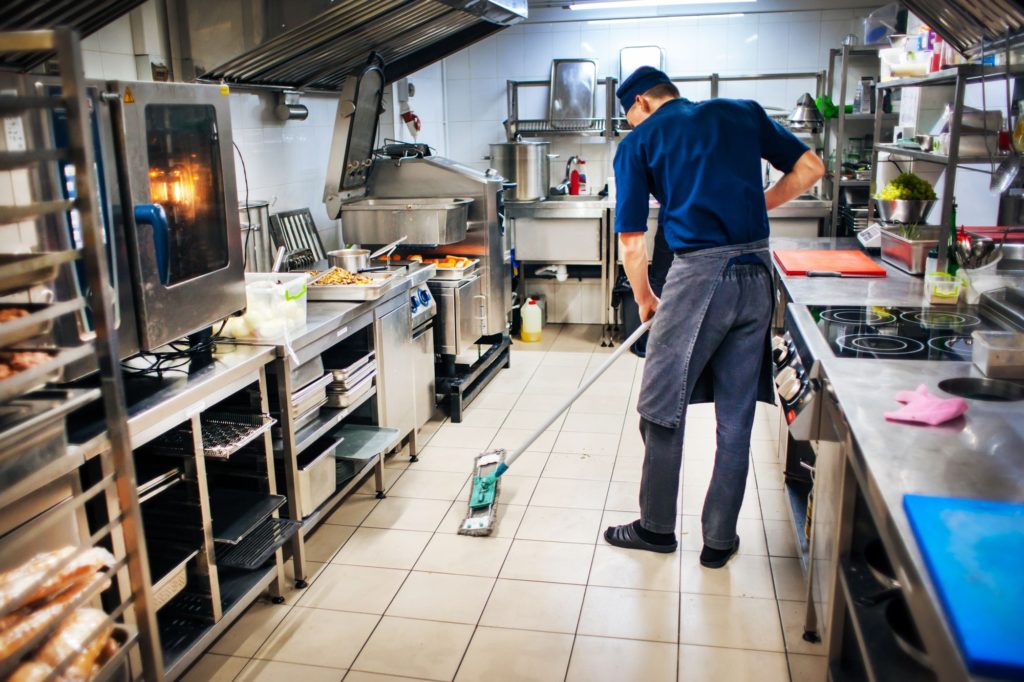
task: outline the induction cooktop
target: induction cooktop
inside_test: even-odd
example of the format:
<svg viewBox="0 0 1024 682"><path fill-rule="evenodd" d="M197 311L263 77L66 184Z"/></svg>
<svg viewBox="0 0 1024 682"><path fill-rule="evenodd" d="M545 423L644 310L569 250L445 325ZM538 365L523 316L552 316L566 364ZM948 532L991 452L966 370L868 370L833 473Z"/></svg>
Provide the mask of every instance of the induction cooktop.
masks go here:
<svg viewBox="0 0 1024 682"><path fill-rule="evenodd" d="M963 306L947 310L935 308L891 307L807 306L819 329L836 357L896 360L926 360L970 362L972 351L971 333L976 330L988 330L1000 328L982 316L976 306Z"/></svg>

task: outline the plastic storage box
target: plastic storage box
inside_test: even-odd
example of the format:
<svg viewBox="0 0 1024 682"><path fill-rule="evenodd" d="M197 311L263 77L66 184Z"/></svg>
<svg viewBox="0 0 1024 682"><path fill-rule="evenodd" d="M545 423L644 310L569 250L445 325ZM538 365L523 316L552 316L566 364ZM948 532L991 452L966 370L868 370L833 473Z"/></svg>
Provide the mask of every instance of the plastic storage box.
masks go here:
<svg viewBox="0 0 1024 682"><path fill-rule="evenodd" d="M974 331L972 335L972 361L986 376L994 378L1024 378L1024 333L1009 331Z"/></svg>
<svg viewBox="0 0 1024 682"><path fill-rule="evenodd" d="M304 273L246 273L246 312L239 322L231 323L229 334L238 338L265 340L280 340L300 331L306 324L308 295L308 276Z"/></svg>

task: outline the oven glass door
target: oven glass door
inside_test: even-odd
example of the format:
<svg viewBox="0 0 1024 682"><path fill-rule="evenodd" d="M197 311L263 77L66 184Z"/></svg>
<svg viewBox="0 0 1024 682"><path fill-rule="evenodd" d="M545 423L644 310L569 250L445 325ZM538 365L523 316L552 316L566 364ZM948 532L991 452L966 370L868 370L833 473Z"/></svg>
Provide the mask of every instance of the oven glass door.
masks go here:
<svg viewBox="0 0 1024 682"><path fill-rule="evenodd" d="M157 241L157 254L161 281L169 286L224 268L229 262L227 235L223 227L225 211L224 182L220 165L216 113L214 106L198 104L146 104L145 121L150 202L163 207L167 222L166 239ZM166 251L159 253L160 246Z"/></svg>
<svg viewBox="0 0 1024 682"><path fill-rule="evenodd" d="M113 110L119 124L119 162L125 218L128 222L129 253L140 341L143 350L152 350L217 323L245 306L244 267L236 194L229 102L217 86L173 83L114 82L109 85L117 94Z"/></svg>

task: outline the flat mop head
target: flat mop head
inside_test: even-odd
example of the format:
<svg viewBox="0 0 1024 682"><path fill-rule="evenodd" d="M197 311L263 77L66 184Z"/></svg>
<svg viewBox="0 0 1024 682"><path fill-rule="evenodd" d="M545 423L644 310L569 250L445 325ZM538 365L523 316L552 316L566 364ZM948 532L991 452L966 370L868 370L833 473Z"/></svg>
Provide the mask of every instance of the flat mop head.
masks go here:
<svg viewBox="0 0 1024 682"><path fill-rule="evenodd" d="M503 465L505 458L505 449L480 454L475 461L467 515L459 527L458 533L463 535L480 536L489 536L495 523L500 479L496 474L499 468Z"/></svg>

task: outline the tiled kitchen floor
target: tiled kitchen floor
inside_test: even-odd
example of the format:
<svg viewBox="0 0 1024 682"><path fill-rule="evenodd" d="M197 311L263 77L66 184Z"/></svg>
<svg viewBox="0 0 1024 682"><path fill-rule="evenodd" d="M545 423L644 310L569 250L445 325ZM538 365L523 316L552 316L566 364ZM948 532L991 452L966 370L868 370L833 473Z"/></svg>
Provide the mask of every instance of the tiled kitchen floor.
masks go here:
<svg viewBox="0 0 1024 682"><path fill-rule="evenodd" d="M723 570L702 569L697 561L701 544L699 516L714 457L714 414L708 405L691 409L688 417L680 525L680 551L668 556L609 547L599 536L605 526L635 519L642 452L635 407L643 363L630 354L619 361L503 476L497 529L489 538L460 537L455 530L465 513L472 459L488 447L513 447L610 352L598 346L598 326L547 326L541 344L515 344L511 362L472 405L463 423L433 422L424 429L431 438L414 465L402 454L387 462L388 498L380 502L367 493L350 497L312 536L309 555L316 576L306 590L291 590L284 606L258 601L189 672L186 680L258 680L376 682L395 680L655 682L659 681L800 682L824 679L823 648L802 641L802 580L782 491L782 473L774 455L778 412L759 405L752 450L753 464L739 524L741 551ZM360 491L371 493L372 479Z"/></svg>

